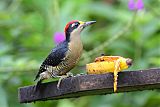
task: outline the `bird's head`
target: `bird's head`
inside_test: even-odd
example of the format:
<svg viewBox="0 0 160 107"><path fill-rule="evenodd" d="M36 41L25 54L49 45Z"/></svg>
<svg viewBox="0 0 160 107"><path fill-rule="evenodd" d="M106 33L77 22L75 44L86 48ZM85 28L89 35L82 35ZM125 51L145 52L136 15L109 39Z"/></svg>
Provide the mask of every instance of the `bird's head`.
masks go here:
<svg viewBox="0 0 160 107"><path fill-rule="evenodd" d="M66 41L67 40L71 40L69 39L73 36L80 36L81 31L86 27L96 22L97 21L90 21L84 22L76 20L72 20L74 21L70 21L69 24L68 22L65 28Z"/></svg>

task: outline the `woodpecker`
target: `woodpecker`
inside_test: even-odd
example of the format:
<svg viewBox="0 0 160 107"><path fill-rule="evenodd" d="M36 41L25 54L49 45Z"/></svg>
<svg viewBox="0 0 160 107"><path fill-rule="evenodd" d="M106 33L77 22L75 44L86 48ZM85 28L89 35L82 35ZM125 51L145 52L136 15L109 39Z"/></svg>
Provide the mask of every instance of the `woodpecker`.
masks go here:
<svg viewBox="0 0 160 107"><path fill-rule="evenodd" d="M36 76L35 80L39 79L38 80L36 87L40 85L43 80L46 79L58 77L60 77L59 82L58 80L57 88L59 88L60 82L63 78L67 77L67 72L68 74L70 70L75 67L75 66L78 62L81 56L83 48L83 45L81 40L80 35L83 29L89 25L90 25L96 22L97 21L92 21L84 22L76 20L74 20L70 22L65 26L64 32L65 30L65 40L57 45L55 48L53 48L49 55L47 57L41 65L38 73Z"/></svg>

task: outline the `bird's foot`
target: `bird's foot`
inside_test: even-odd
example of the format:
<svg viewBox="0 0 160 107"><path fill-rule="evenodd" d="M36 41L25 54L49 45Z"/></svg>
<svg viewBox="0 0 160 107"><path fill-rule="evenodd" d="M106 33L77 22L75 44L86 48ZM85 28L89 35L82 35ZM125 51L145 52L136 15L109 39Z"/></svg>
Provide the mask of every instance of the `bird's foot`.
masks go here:
<svg viewBox="0 0 160 107"><path fill-rule="evenodd" d="M59 89L60 85L62 80L69 77L73 77L74 76L71 72L67 72L69 73L66 73L66 75L58 76L56 77L60 77L60 78L57 84L57 88Z"/></svg>
<svg viewBox="0 0 160 107"><path fill-rule="evenodd" d="M73 73L69 72L65 74L68 76L66 77L73 77L74 76Z"/></svg>
<svg viewBox="0 0 160 107"><path fill-rule="evenodd" d="M56 76L61 78L58 80L57 86L58 90L60 86L62 80L66 78L72 76L70 75L64 75L60 76ZM73 74L72 73L72 75L73 75Z"/></svg>

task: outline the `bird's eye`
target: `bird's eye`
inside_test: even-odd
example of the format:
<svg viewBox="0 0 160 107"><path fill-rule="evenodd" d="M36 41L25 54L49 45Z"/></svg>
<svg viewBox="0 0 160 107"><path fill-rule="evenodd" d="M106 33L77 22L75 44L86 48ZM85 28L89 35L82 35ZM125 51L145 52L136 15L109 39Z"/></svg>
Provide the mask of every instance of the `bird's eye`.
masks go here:
<svg viewBox="0 0 160 107"><path fill-rule="evenodd" d="M72 26L73 27L78 27L79 25L79 23L75 22L77 23L73 23Z"/></svg>

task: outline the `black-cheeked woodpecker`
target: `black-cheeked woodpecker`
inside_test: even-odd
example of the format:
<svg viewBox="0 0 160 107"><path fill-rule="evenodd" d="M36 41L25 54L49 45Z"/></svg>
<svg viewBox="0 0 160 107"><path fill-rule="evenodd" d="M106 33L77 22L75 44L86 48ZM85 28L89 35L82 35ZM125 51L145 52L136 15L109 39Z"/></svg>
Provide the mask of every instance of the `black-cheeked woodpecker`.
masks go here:
<svg viewBox="0 0 160 107"><path fill-rule="evenodd" d="M52 50L48 56L41 65L38 73L36 76L35 80L39 79L38 80L37 85L36 87L40 85L42 81L42 80L51 78L52 77L61 77L57 85L57 88L59 88L60 82L64 77L63 75L67 75L67 74L71 69L75 67L75 66L78 62L81 56L83 48L83 45L81 41L80 34L83 29L87 26L92 24L96 22L97 21L91 21L85 22L74 20L73 20L66 25L65 30L65 35L66 39L62 42L60 43L54 48Z"/></svg>

